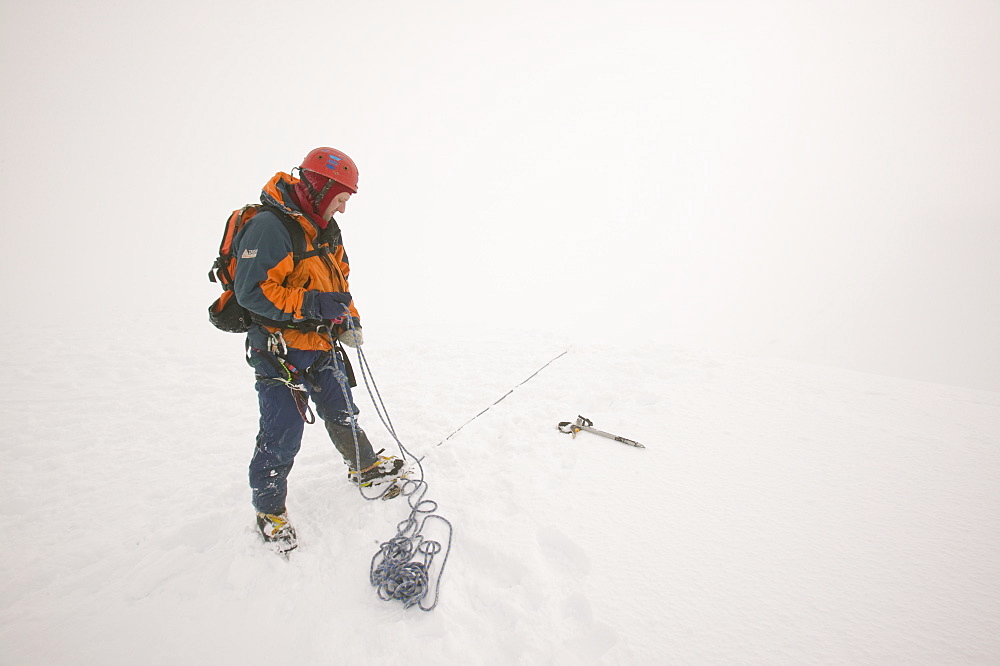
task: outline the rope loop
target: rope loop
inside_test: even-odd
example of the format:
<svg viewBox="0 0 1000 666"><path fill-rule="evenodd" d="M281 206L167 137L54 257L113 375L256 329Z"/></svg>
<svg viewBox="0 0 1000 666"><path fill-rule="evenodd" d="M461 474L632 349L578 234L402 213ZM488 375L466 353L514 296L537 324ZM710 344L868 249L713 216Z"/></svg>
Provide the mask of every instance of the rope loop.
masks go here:
<svg viewBox="0 0 1000 666"><path fill-rule="evenodd" d="M358 363L367 391L380 420L398 446L404 459L413 458L419 471L418 478L406 478L401 485L400 494L406 497L411 510L409 516L397 525L397 534L382 544L372 559L370 570L370 581L380 599L387 601L400 600L406 609L415 605L425 612L437 607L440 591L440 582L449 556L454 528L448 520L433 513L438 510L438 503L424 498L428 490L421 462L408 451L397 435L362 348L356 347ZM422 533L427 521L435 518L447 527L446 547L439 542L425 538ZM352 405L346 374L334 365L335 376L343 392L346 404ZM356 417L352 413L350 421L354 438L356 461L360 459ZM370 500L382 498L392 489L391 485L377 497L367 497L358 485L363 499ZM332 329L328 327L324 330L333 347L335 343ZM344 324L352 331L356 324L348 317ZM433 587L434 593L430 603L424 603ZM443 552L439 565L435 560Z"/></svg>
<svg viewBox="0 0 1000 666"><path fill-rule="evenodd" d="M412 516L400 522L397 526L397 535L401 535L394 538L399 538L403 535L406 535L412 529L415 536L417 529L417 521Z"/></svg>
<svg viewBox="0 0 1000 666"><path fill-rule="evenodd" d="M405 609L419 604L421 599L426 595L429 585L429 578L426 566L419 562L404 562L392 560L386 560L372 574L372 584L376 589L378 597L385 601L398 600L402 602Z"/></svg>
<svg viewBox="0 0 1000 666"><path fill-rule="evenodd" d="M430 611L437 605L438 593L436 589L433 601L429 606L423 603L431 588L431 573L436 554L445 552L438 575L438 587L448 555L453 530L450 522L439 516L429 516L424 519L436 518L448 526L448 550L438 541L427 539L418 533L407 537L404 530L409 530L415 522L411 519L402 522L400 532L394 537L381 545L379 550L373 558L370 570L370 581L380 599L401 601L406 609L415 605L425 611Z"/></svg>

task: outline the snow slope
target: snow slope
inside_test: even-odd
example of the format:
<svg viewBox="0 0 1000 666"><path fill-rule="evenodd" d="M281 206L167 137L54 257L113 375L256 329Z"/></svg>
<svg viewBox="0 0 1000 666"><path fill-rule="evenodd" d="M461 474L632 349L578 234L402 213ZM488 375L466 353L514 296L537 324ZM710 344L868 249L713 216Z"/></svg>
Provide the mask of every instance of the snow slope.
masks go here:
<svg viewBox="0 0 1000 666"><path fill-rule="evenodd" d="M447 663L499 664L766 663L988 664L1000 662L1000 498L1000 394L775 361L711 356L660 346L575 344L531 335L449 337L432 341L368 331L367 358L401 439L424 460L431 497L457 530L436 610L426 613L378 600L367 580L370 559L408 512L403 500L365 502L344 479L344 471L319 426L310 427L290 482L289 509L302 543L287 563L265 550L254 535L245 475L256 429L256 404L239 337L179 324L162 325L152 346L142 335L82 341L42 340L46 355L10 357L0 408L7 543L0 558L0 663L10 664ZM554 426L579 414L648 446L642 451L583 433L573 440ZM567 348L566 354L438 447L442 439ZM361 421L379 447L392 445L365 398Z"/></svg>

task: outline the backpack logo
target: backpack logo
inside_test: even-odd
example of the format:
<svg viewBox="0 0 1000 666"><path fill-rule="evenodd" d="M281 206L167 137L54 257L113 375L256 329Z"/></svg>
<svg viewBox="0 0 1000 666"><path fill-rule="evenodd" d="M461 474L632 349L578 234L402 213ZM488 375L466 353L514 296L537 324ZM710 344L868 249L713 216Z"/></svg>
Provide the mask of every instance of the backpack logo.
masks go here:
<svg viewBox="0 0 1000 666"><path fill-rule="evenodd" d="M250 250L246 248L240 258L243 259L251 259L257 257L258 250L256 249Z"/></svg>

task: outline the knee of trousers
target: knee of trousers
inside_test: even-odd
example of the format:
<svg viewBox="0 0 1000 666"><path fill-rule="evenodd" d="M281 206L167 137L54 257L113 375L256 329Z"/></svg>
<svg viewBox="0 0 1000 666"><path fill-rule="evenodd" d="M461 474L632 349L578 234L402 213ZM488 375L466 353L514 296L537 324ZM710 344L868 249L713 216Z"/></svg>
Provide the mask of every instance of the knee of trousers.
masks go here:
<svg viewBox="0 0 1000 666"><path fill-rule="evenodd" d="M263 427L256 440L256 446L251 466L265 468L272 468L291 464L299 451L301 446L302 436L302 428L273 432L265 431Z"/></svg>
<svg viewBox="0 0 1000 666"><path fill-rule="evenodd" d="M259 432L257 438L257 449L266 454L289 460L295 455L300 445L304 430L304 422L289 389L284 386L266 386L258 389L260 413Z"/></svg>
<svg viewBox="0 0 1000 666"><path fill-rule="evenodd" d="M324 421L326 429L334 445L345 461L351 468L363 469L375 463L377 459L366 433L359 427L352 428L352 426L329 421ZM357 437L357 450L355 446L355 433Z"/></svg>

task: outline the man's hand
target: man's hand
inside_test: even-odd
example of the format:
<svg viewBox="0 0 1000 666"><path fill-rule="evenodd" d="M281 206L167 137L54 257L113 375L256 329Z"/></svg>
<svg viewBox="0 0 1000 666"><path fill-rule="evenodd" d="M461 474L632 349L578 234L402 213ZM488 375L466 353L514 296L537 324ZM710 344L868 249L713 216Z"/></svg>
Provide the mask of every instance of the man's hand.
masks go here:
<svg viewBox="0 0 1000 666"><path fill-rule="evenodd" d="M341 323L348 310L347 306L352 302L352 295L348 292L319 292L316 296L316 304L319 314L319 318L327 320L335 320L334 323Z"/></svg>

